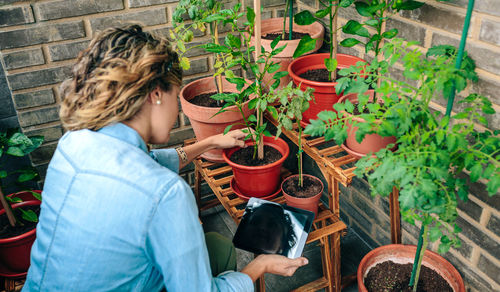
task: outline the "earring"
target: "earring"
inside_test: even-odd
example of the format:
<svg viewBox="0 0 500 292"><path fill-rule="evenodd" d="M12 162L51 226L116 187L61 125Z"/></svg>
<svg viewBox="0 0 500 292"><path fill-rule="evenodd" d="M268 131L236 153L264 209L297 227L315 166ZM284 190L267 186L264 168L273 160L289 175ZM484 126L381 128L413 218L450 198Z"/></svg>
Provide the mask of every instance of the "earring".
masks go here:
<svg viewBox="0 0 500 292"><path fill-rule="evenodd" d="M161 105L161 103L162 103L160 99L157 99L156 102L157 105Z"/></svg>

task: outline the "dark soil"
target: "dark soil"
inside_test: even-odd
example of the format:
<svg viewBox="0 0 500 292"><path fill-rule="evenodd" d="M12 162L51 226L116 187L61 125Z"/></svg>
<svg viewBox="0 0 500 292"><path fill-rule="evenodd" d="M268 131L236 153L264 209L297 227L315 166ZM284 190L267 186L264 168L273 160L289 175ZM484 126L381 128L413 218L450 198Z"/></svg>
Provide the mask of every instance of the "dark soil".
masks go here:
<svg viewBox="0 0 500 292"><path fill-rule="evenodd" d="M22 213L17 209L13 210L17 220L20 222L14 227L12 227L9 222L8 218L6 214L2 214L0 217L0 239L3 239L17 236L25 233L32 230L36 227L37 222L33 222L27 221L22 218ZM40 210L40 206L27 206L22 208L25 210L33 210L39 216Z"/></svg>
<svg viewBox="0 0 500 292"><path fill-rule="evenodd" d="M299 185L299 177L295 177L291 179L287 180L283 186L283 191L290 195L300 198L306 198L311 197L317 194L321 191L321 186L320 182L308 176L303 176L303 185L301 188Z"/></svg>
<svg viewBox="0 0 500 292"><path fill-rule="evenodd" d="M217 92L212 92L210 93L206 93L198 95L191 99L189 102L196 105L206 107L213 107L213 108L217 107L221 107L226 103L223 101L219 101L219 104L217 100L211 98L212 95L217 94ZM223 92L226 93L232 93L230 92Z"/></svg>
<svg viewBox="0 0 500 292"><path fill-rule="evenodd" d="M254 148L253 146L249 146L245 148L242 148L236 151L231 155L230 160L235 163L240 165L249 166L260 166L270 164L274 162L279 160L283 155L276 149L268 145L264 145L264 159L261 160L257 159L253 159Z"/></svg>
<svg viewBox="0 0 500 292"><path fill-rule="evenodd" d="M365 286L369 292L392 292L407 291L411 292L413 290L408 286L411 276L412 264L398 264L391 261L387 261L378 264L370 270L364 281ZM438 274L433 270L422 265L418 284L417 291L422 292L442 292L453 291L447 282Z"/></svg>
<svg viewBox="0 0 500 292"><path fill-rule="evenodd" d="M279 32L275 33L271 33L263 35L262 38L268 40L273 40L280 36L281 39L282 33L283 32ZM300 39L304 36L308 35L307 33L295 32L296 31L292 32L292 38L293 40ZM283 40L289 40L289 32L285 32L285 36Z"/></svg>
<svg viewBox="0 0 500 292"><path fill-rule="evenodd" d="M329 80L329 71L326 69L312 69L314 70L309 70L299 75L302 78L313 81L322 82L335 82ZM337 75L339 70L337 68Z"/></svg>

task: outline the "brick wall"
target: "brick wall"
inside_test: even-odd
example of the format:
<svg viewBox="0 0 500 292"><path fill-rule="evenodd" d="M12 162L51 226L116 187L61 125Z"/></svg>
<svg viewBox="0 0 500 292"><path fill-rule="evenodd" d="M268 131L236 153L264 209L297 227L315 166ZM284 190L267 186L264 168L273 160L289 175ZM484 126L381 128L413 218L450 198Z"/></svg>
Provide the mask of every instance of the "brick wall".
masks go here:
<svg viewBox="0 0 500 292"><path fill-rule="evenodd" d="M70 0L24 1L0 0L0 61L2 66L0 72L0 126L20 126L27 135L45 135L45 144L30 155L32 163L39 168L43 176L49 161L63 132L58 116L58 105L61 100L58 88L59 84L69 76L71 68L79 52L86 47L95 32L114 25L119 25L125 22L139 22L145 24L148 30L158 32L166 36L172 25L171 17L178 1L174 0ZM213 67L212 55L204 55L202 50L193 50L190 54L192 68L185 73L185 82L210 75ZM186 117L181 113L168 145L160 145L170 147L181 143L194 135ZM275 17L284 10L284 0L262 0L264 10L262 18ZM245 0L225 1L229 4L239 2L251 6L253 1ZM197 42L202 42L209 37L197 32ZM188 181L192 183L192 174L182 174Z"/></svg>
<svg viewBox="0 0 500 292"><path fill-rule="evenodd" d="M463 230L460 236L463 246L457 250L453 249L444 255L461 273L470 291L500 291L500 195L488 197L484 184L476 183L471 188L470 200L466 203L459 203L459 215L458 224ZM494 104L497 114L489 118L490 127L496 129L500 128L500 72L500 0L476 0L466 50L476 62L479 82L466 89L486 95ZM466 12L467 0L455 0L445 3L430 0L424 1L428 4L418 10L410 12L404 12L394 16L387 22L387 29L397 27L400 33L399 37L419 41L424 50L435 45L446 44L458 45ZM345 188L341 186L341 197L340 202L342 219L368 242L373 247L390 243L389 204L387 198L371 197L367 182L363 179L355 178L351 186ZM419 229L403 222L403 243L416 244ZM372 54L366 55L362 46L351 48L339 48L339 52L355 55L368 60L374 59ZM339 18L340 24L344 24L349 19L362 19L352 7L340 11ZM301 0L299 10L318 8L318 0ZM313 162L305 162L308 171L320 175ZM443 100L433 105L443 112L446 106ZM432 246L432 250L436 251L438 246ZM340 39L345 37L342 33Z"/></svg>

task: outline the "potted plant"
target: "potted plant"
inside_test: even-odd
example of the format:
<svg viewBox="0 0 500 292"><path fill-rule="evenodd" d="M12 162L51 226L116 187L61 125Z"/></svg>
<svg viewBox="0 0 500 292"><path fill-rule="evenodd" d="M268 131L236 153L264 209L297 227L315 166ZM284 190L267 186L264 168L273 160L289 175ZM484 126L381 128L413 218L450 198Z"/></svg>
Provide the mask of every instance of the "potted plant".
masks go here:
<svg viewBox="0 0 500 292"><path fill-rule="evenodd" d="M397 148L392 152L383 148L372 156L366 156L357 161L355 174L366 176L373 195L388 195L394 187L399 189L399 202L403 219L412 224L421 223L418 248L406 246L390 247L414 250L405 253L415 255L415 260L400 259L401 262L413 264L409 286L416 290L423 260L427 256L446 262L443 258L426 251L428 242L440 240L438 252L443 254L452 246L459 246L458 234L460 230L455 221L458 215L456 209L458 199L466 201L469 192L466 180L458 176L465 170L470 171L470 180L474 182L481 178L488 180L487 189L490 195L496 194L500 185L499 139L498 132L487 129L478 129L475 124L487 127L487 119L482 115L495 113L490 101L484 97L474 93L460 101L461 106L452 117L433 110L430 105L432 100L440 97L443 91L446 98L455 88L460 92L467 86L467 80L477 80L472 59L465 57L458 69L454 66L457 59L457 50L450 46L440 46L429 49L426 56L411 47L412 43L405 45L402 40L394 40L383 46L385 60L371 63L372 68L351 68L339 73L345 76L352 74L359 76L382 78L381 86L376 89L379 98L384 99L383 103L367 103L368 97L356 107L367 105L369 113L362 116L365 120L359 127L361 135L374 132L386 136L393 135L397 137ZM369 254L358 268L358 285L362 291L366 278L374 264L387 260L387 252L382 248ZM396 80L387 75L384 70L399 61L403 62L405 81ZM325 134L341 142L345 133L336 134L334 129L344 129L338 124L326 130ZM355 106L347 102L343 105L336 105L337 111L350 110ZM458 275L453 268L449 271L439 271L440 275ZM461 278L455 278L448 284L459 283L459 288L464 286ZM330 119L338 118L334 112L330 112ZM361 85L361 79L349 79ZM451 267L448 263L437 265L443 267ZM322 122L318 120L317 125L319 129ZM382 74L375 73L380 67ZM373 265L364 267L365 262Z"/></svg>
<svg viewBox="0 0 500 292"><path fill-rule="evenodd" d="M298 151L296 155L298 160L298 174L287 177L281 184L281 190L285 198L287 205L311 211L317 216L318 209L318 205L324 187L322 181L317 177L307 174L303 174L302 159L303 148L302 147L302 129L301 125L302 117L302 113L307 110L309 106L309 102L312 98L312 93L315 89L308 88L304 91L297 87L293 87L293 83L291 81L286 88L280 91L278 96L280 103L280 107L278 113L278 128L277 137L281 132L281 126L289 131L293 129L294 119L298 130Z"/></svg>
<svg viewBox="0 0 500 292"><path fill-rule="evenodd" d="M201 78L185 85L180 92L179 97L183 112L189 119L197 140L202 140L210 136L222 133L228 125L235 124L234 129L242 127L242 117L236 107L229 107L225 112L215 116L223 106L223 101L210 99L213 94L226 92L231 93L238 92L236 86L226 80L223 76L224 69L220 54L213 52L214 64L215 71L212 77ZM211 40L215 44L219 44L219 26L225 25L224 21L230 10L222 9L222 3L214 0L181 0L174 11L173 16L174 27L170 36L180 54L180 64L184 70L190 69L190 63L186 55L191 49L202 48L204 44L189 46L194 36L194 30L209 31ZM202 156L206 159L217 162L223 162L221 150L216 149L205 152ZM248 107L248 99L242 108L245 118L249 116L251 111ZM192 22L187 25L184 19L186 15Z"/></svg>
<svg viewBox="0 0 500 292"><path fill-rule="evenodd" d="M322 24L317 21L307 25L297 25L293 20L294 0L287 0L284 17L278 18L270 18L261 21L262 29L261 31L262 39L261 43L265 50L269 52L272 50L270 45L277 36L281 38L276 47L286 46L284 50L277 55L272 57L272 61L281 64L279 71L286 72L289 65L294 57L317 52L323 43L324 32L324 28ZM290 75L286 75L281 78L281 82L279 88L286 86L291 80ZM272 76L264 75L264 83L267 84L272 80ZM253 37L250 43L254 43ZM301 51L296 50L300 47Z"/></svg>
<svg viewBox="0 0 500 292"><path fill-rule="evenodd" d="M255 109L255 114L243 118L244 130L247 134L247 145L253 147L227 149L223 151L223 159L233 168L234 178L233 189L239 196L247 198L251 196L264 197L277 194L279 186L281 167L289 152L289 146L281 139L271 137L264 121L263 111L267 110L277 117L277 111L271 105L276 98L276 89L280 83L280 78L287 74L286 72L277 72L281 66L270 59L279 54L285 47L277 47L280 37L276 38L271 44L271 51L267 52L262 48L256 58L252 56L256 48L251 44L251 36L254 32L256 14L252 8L247 7L246 20L242 29L238 25L238 19L246 14L239 12L240 5L237 4L224 22L231 24L231 33L226 34L224 44L209 43L204 46L207 51L220 53L223 61L224 75L229 82L235 84L240 93L220 93L211 97L217 100L223 100L226 104L221 108L220 113L226 112L228 107L236 106L241 114L243 111L243 105L250 95L255 97L247 104L250 109ZM256 80L250 81L235 75L231 68L239 66L246 71L251 71ZM272 74L271 90L266 92L263 80L265 74ZM234 125L226 127L225 132L229 131Z"/></svg>
<svg viewBox="0 0 500 292"><path fill-rule="evenodd" d="M0 223L0 258L2 265L2 271L9 275L17 275L27 272L30 262L30 254L31 246L35 239L37 216L37 212L39 212L40 198L40 192L25 191L5 196L2 190L6 188L10 178L15 184L23 184L36 178L39 174L32 168L25 168L21 169L13 170L0 169L0 200L2 208L0 211ZM10 130L0 132L0 156L4 163L8 156L21 157L26 155L36 149L44 141L42 136L27 137L17 129L8 129Z"/></svg>

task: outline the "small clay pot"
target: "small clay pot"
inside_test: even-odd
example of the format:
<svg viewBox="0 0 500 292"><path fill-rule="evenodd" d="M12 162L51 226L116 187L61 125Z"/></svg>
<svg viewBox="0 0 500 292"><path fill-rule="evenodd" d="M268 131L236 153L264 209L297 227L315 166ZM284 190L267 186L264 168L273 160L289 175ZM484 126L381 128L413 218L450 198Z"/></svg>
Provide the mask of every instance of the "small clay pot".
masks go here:
<svg viewBox="0 0 500 292"><path fill-rule="evenodd" d="M289 194L285 191L283 187L287 181L297 179L299 175L293 175L288 177L283 181L281 185L281 189L287 205L298 208L307 210L313 212L317 217L319 203L324 187L324 186L321 180L314 176L306 174L303 174L303 176L306 176L316 181L321 185L321 189L318 193L306 198L298 197L294 196L293 194Z"/></svg>

